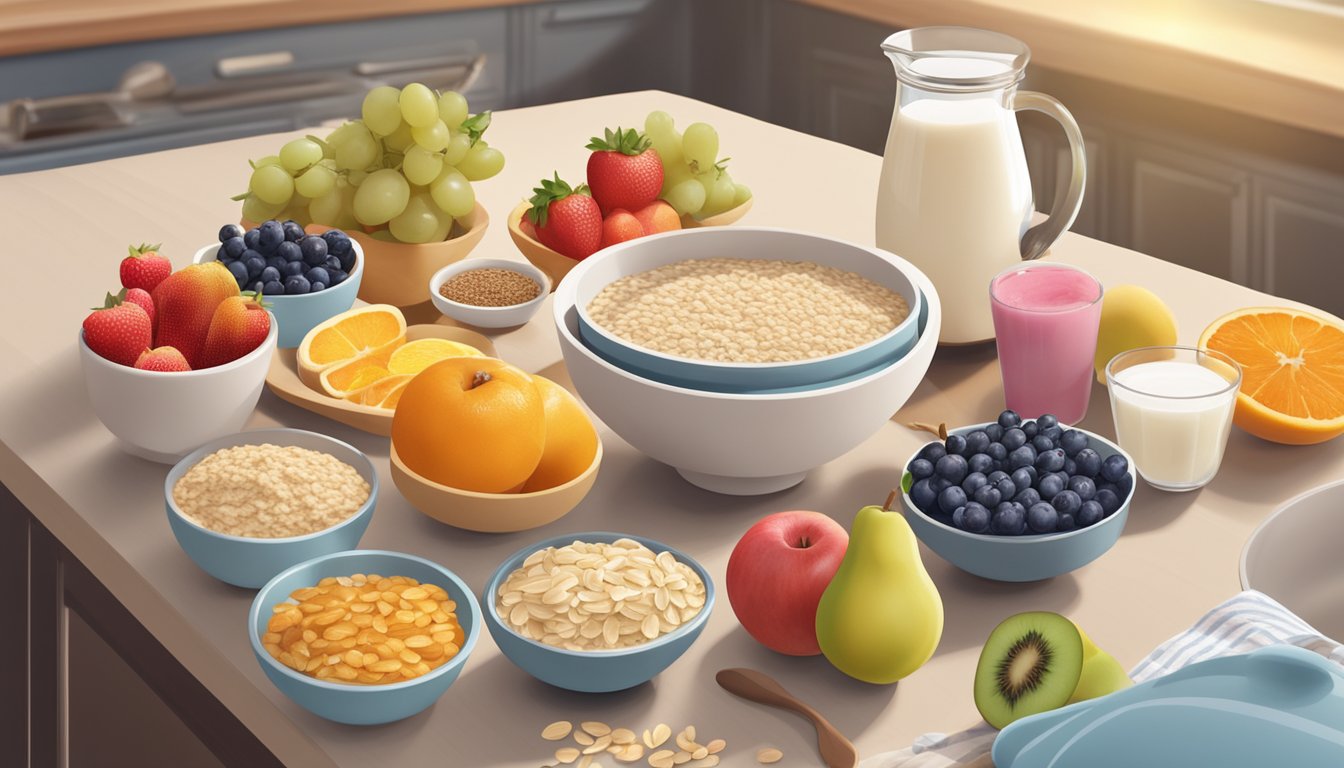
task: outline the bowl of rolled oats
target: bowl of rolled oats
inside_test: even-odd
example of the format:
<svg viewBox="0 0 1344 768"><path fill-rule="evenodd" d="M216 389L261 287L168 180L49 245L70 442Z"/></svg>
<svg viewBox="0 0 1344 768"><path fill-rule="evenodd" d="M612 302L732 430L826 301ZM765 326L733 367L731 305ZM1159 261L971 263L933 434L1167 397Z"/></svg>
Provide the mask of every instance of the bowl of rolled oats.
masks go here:
<svg viewBox="0 0 1344 768"><path fill-rule="evenodd" d="M550 685L579 692L606 692L627 689L649 681L679 658L701 634L714 605L714 587L707 570L686 554L652 539L612 532L564 534L524 548L505 560L493 574L483 592L481 602L485 625L503 654L524 671Z"/></svg>
<svg viewBox="0 0 1344 768"><path fill-rule="evenodd" d="M204 571L226 583L255 589L292 565L317 556L356 548L369 524L377 498L378 477L369 457L349 444L321 434L295 429L266 429L243 432L210 441L182 459L169 472L164 484L168 523L184 552Z"/></svg>

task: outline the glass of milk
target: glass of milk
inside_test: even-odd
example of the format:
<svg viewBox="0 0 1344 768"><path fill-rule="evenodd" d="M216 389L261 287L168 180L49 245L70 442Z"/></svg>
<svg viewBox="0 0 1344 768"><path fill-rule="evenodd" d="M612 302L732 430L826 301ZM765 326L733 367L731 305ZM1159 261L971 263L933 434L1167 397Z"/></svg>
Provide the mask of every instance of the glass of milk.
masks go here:
<svg viewBox="0 0 1344 768"><path fill-rule="evenodd" d="M1215 351L1178 346L1137 348L1117 355L1107 364L1106 375L1118 443L1133 459L1140 476L1152 486L1166 491L1187 491L1201 488L1212 480L1220 466L1231 425L1242 374L1240 366L1228 356Z"/></svg>

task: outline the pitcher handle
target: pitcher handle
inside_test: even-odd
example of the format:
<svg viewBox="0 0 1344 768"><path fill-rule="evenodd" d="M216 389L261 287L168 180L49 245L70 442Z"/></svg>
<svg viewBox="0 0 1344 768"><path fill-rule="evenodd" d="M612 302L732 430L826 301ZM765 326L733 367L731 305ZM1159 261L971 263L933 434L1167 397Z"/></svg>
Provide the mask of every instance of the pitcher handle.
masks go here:
<svg viewBox="0 0 1344 768"><path fill-rule="evenodd" d="M1052 209L1045 220L1027 230L1019 243L1023 260L1031 260L1040 257L1073 223L1081 207L1086 175L1086 149L1080 129L1070 112L1055 98L1039 92L1029 91L1017 91L1013 101L1013 110L1032 110L1044 113L1056 120L1063 127L1069 144L1071 161L1070 181L1067 189L1062 195L1057 194Z"/></svg>

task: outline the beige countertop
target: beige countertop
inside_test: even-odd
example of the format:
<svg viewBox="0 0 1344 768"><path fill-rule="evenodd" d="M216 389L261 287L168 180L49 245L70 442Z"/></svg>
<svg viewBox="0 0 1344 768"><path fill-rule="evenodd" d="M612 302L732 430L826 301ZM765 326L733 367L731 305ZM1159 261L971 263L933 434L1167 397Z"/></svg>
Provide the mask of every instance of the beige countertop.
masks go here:
<svg viewBox="0 0 1344 768"><path fill-rule="evenodd" d="M696 725L702 738L727 738L726 766L754 766L754 748L772 743L786 751L786 765L810 765L815 753L801 720L736 700L714 686L713 673L730 665L762 668L822 711L869 756L902 747L924 731L953 731L978 720L969 690L980 645L996 622L1019 610L1064 611L1128 666L1239 588L1236 562L1247 535L1274 507L1299 492L1344 475L1344 441L1303 448L1277 447L1234 429L1220 476L1199 493L1165 494L1140 483L1125 533L1110 553L1076 572L1039 584L1002 584L971 577L925 550L924 561L946 604L946 629L939 650L925 667L895 686L873 686L848 679L821 659L776 656L747 637L723 599L691 651L650 684L610 695L580 695L549 688L512 666L484 632L460 679L431 710L399 723L369 729L321 721L287 700L267 681L249 651L245 617L253 592L220 584L196 568L176 545L165 519L162 482L168 468L124 454L90 411L74 344L85 309L116 282L116 266L127 242L157 241L179 268L238 211L228 197L246 184L247 158L273 153L286 136L267 136L0 178L0 210L25 226L9 228L5 277L12 286L0 328L0 480L231 710L289 766L401 765L531 767L546 762L554 746L537 738L541 727L555 719L597 719L641 729L659 722ZM930 373L901 412L874 437L787 492L761 498L725 497L698 490L602 428L606 457L593 493L569 516L540 530L508 535L473 535L438 524L409 507L388 477L386 440L337 425L264 393L248 428L278 424L328 433L371 454L384 489L362 547L408 551L446 564L479 591L498 561L531 542L566 532L619 529L665 541L698 557L722 589L726 560L738 536L761 515L791 508L820 509L848 527L858 507L882 500L923 438L900 424L912 420L964 423L992 418L1003 406L993 346L939 350ZM557 170L571 181L583 172L586 139L603 125L629 124L656 107L683 121L704 120L717 125L736 177L753 186L757 204L743 223L801 228L870 244L879 157L665 93L645 92L497 113L490 140L509 156L502 175L478 186L478 197L495 219L475 255L517 258L502 219L538 178ZM1079 236L1065 235L1053 257L1088 268L1106 284L1139 283L1162 295L1176 311L1182 342L1193 342L1208 321L1231 309L1280 300L1177 266ZM531 324L495 337L501 356L527 369L561 376L557 342L545 308ZM825 195L801 197L787 193L792 169L778 157L806 157ZM1097 386L1084 427L1113 436L1106 391Z"/></svg>

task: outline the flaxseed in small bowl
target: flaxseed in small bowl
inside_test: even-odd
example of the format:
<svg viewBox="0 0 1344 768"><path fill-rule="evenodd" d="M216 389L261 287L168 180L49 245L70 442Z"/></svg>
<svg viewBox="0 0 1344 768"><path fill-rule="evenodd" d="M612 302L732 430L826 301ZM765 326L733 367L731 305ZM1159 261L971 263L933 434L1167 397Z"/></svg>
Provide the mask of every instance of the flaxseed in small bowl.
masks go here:
<svg viewBox="0 0 1344 768"><path fill-rule="evenodd" d="M437 309L446 316L461 323L483 328L505 328L525 324L536 312L552 288L549 279L541 270L527 262L504 259L469 258L447 266L432 275L429 285L430 298Z"/></svg>

